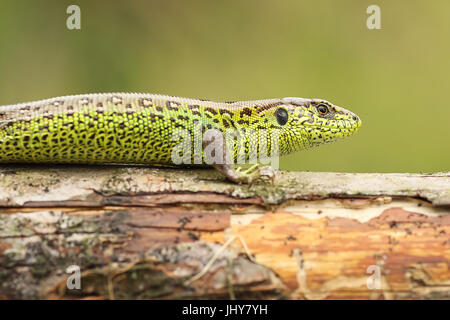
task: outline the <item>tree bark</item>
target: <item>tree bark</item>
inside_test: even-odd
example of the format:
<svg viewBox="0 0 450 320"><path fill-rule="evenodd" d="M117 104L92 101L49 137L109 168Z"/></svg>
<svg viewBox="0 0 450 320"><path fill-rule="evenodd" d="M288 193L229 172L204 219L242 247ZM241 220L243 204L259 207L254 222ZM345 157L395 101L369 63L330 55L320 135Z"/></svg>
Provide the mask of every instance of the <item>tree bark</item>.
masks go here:
<svg viewBox="0 0 450 320"><path fill-rule="evenodd" d="M300 299L450 299L450 173L420 174L362 174L295 172L279 172L274 183L262 180L250 186L231 184L213 170L152 168L140 166L49 166L1 165L0 170L0 299L177 299L181 298ZM80 271L80 289L76 284L76 269Z"/></svg>

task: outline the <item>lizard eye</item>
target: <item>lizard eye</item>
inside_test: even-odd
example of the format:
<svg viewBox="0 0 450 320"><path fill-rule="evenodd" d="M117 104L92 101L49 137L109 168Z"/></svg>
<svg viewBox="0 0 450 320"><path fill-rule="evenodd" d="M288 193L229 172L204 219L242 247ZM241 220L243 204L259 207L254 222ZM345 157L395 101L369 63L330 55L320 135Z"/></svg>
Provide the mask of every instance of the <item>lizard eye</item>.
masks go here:
<svg viewBox="0 0 450 320"><path fill-rule="evenodd" d="M276 113L275 113L278 124L282 126L286 124L288 120L288 114L286 110L282 108L280 108L276 110Z"/></svg>
<svg viewBox="0 0 450 320"><path fill-rule="evenodd" d="M321 104L316 107L316 108L319 114L321 115L325 115L330 112L329 111L329 110L327 106L323 104Z"/></svg>

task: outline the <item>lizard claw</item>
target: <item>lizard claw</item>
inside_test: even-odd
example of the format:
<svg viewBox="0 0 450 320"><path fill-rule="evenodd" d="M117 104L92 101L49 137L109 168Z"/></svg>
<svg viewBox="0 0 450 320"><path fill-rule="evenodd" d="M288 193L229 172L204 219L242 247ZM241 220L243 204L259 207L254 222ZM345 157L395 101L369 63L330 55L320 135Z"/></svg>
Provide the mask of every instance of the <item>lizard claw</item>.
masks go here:
<svg viewBox="0 0 450 320"><path fill-rule="evenodd" d="M241 167L237 167L235 170L238 175L237 182L240 183L246 183L250 185L255 181L260 178L263 177L269 178L273 185L276 174L275 171L272 167L268 166L261 167L257 163L249 168L243 171Z"/></svg>
<svg viewBox="0 0 450 320"><path fill-rule="evenodd" d="M267 177L269 180L270 178L271 183L274 184L276 175L276 171L271 167L270 166L260 167L259 172L261 177Z"/></svg>

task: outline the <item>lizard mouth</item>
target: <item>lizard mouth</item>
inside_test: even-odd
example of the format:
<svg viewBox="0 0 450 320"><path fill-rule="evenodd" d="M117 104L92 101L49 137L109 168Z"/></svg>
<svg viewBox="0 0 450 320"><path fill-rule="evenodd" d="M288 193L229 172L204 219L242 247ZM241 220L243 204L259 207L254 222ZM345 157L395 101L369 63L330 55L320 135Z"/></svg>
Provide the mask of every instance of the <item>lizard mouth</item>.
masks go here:
<svg viewBox="0 0 450 320"><path fill-rule="evenodd" d="M360 129L361 125L362 124L355 124L357 125L343 126L321 126L319 125L307 126L313 130L311 131L328 132L334 133L339 132L347 132L351 134L355 133L356 132Z"/></svg>

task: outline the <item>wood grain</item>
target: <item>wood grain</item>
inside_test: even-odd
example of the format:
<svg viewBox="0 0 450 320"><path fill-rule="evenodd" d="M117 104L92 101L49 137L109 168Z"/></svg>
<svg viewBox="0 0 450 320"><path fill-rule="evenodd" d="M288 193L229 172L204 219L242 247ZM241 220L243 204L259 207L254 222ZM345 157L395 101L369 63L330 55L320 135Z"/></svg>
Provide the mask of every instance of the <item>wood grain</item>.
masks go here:
<svg viewBox="0 0 450 320"><path fill-rule="evenodd" d="M115 166L24 166L2 165L0 172L0 297L7 299L124 299L231 298L256 299L450 299L450 174L367 174L279 172L275 185L263 180L250 186L229 184L213 170L189 170ZM80 290L67 288L66 282L70 275L66 270L72 264L81 268L82 286ZM375 283L371 280L376 272L380 272Z"/></svg>

